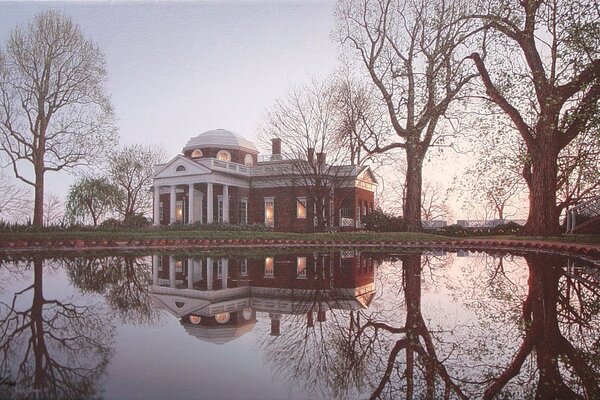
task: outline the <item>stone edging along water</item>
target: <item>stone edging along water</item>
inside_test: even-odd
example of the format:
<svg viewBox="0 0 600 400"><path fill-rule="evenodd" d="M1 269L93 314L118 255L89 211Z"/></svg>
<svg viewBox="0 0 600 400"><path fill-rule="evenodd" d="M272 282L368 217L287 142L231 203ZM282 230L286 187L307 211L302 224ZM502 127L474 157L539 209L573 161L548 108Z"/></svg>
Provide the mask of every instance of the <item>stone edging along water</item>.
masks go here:
<svg viewBox="0 0 600 400"><path fill-rule="evenodd" d="M72 240L30 240L0 241L0 252L47 251L59 250L64 251L100 250L155 249L189 249L246 248L293 247L351 247L374 248L441 249L453 250L460 249L480 249L527 250L575 254L595 257L600 255L600 245L590 244L527 240L477 239L449 239L445 241L380 241L374 240L348 241L262 239L177 239L109 240L76 239Z"/></svg>

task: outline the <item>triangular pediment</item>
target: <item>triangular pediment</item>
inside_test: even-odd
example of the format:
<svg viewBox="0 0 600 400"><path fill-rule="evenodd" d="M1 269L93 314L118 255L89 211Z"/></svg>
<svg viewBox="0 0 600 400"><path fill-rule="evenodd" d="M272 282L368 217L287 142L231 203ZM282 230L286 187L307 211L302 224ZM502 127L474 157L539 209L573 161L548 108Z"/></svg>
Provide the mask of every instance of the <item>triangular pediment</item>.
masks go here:
<svg viewBox="0 0 600 400"><path fill-rule="evenodd" d="M207 167L182 155L178 155L166 163L156 167L155 170L154 178L168 178L193 175L210 174L211 170Z"/></svg>
<svg viewBox="0 0 600 400"><path fill-rule="evenodd" d="M367 166L358 174L357 179L361 181L371 183L377 185L378 183L376 178L374 174L369 166Z"/></svg>
<svg viewBox="0 0 600 400"><path fill-rule="evenodd" d="M210 301L206 300L181 296L166 294L157 294L153 293L149 295L152 298L156 305L167 310L172 314L179 318L202 309L210 305Z"/></svg>

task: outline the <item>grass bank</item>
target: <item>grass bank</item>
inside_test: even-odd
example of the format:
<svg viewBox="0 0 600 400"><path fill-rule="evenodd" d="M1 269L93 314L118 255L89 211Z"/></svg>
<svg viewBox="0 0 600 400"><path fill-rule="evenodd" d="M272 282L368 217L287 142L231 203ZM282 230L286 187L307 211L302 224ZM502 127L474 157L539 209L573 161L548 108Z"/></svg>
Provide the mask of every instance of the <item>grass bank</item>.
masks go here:
<svg viewBox="0 0 600 400"><path fill-rule="evenodd" d="M501 239L543 241L570 243L585 243L600 244L600 235L563 235L555 237L533 237L509 235L497 236L477 236L457 237L436 235L424 233L390 232L377 233L373 232L340 232L318 233L295 233L252 231L225 231L192 229L184 227L144 228L87 229L77 230L42 229L27 231L8 231L0 232L0 242L5 241L82 240L160 240L197 239L204 240L237 239L290 240L304 240L320 242L338 241L343 242L361 242L368 241L391 242L412 242L425 241L430 242L479 238L484 239Z"/></svg>

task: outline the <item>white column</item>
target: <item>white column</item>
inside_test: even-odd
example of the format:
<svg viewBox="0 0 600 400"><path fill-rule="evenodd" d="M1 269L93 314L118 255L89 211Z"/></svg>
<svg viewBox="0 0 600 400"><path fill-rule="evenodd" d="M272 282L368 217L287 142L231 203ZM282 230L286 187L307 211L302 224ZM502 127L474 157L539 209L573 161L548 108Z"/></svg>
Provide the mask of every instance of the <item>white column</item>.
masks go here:
<svg viewBox="0 0 600 400"><path fill-rule="evenodd" d="M188 281L188 287L189 289L193 289L194 283L194 259L192 258L188 258L188 277L187 275Z"/></svg>
<svg viewBox="0 0 600 400"><path fill-rule="evenodd" d="M199 193L199 206L198 210L199 212L198 219L196 219L202 223L203 221L203 194L201 193Z"/></svg>
<svg viewBox="0 0 600 400"><path fill-rule="evenodd" d="M156 185L154 187L154 225L158 226L160 223L160 187Z"/></svg>
<svg viewBox="0 0 600 400"><path fill-rule="evenodd" d="M152 260L153 272L152 277L153 275L153 285L157 285L158 284L159 274L159 256L157 255L153 255Z"/></svg>
<svg viewBox="0 0 600 400"><path fill-rule="evenodd" d="M223 222L225 223L229 223L229 196L228 187L227 185L223 185Z"/></svg>
<svg viewBox="0 0 600 400"><path fill-rule="evenodd" d="M228 259L223 258L222 261L222 278L221 276L222 282L222 288L224 288L224 289L228 287Z"/></svg>
<svg viewBox="0 0 600 400"><path fill-rule="evenodd" d="M172 224L176 222L176 186L171 186L170 197L170 223Z"/></svg>
<svg viewBox="0 0 600 400"><path fill-rule="evenodd" d="M207 279L207 290L212 290L213 282L213 260L210 256L207 259L207 271L206 275Z"/></svg>
<svg viewBox="0 0 600 400"><path fill-rule="evenodd" d="M176 277L175 260L173 256L169 256L169 283L170 287L175 287L176 285Z"/></svg>
<svg viewBox="0 0 600 400"><path fill-rule="evenodd" d="M207 211L206 220L207 224L209 224L213 222L213 184L211 183L207 183Z"/></svg>
<svg viewBox="0 0 600 400"><path fill-rule="evenodd" d="M188 212L189 224L193 224L195 222L194 209L194 203L195 193L194 184L190 184L189 186L188 201Z"/></svg>

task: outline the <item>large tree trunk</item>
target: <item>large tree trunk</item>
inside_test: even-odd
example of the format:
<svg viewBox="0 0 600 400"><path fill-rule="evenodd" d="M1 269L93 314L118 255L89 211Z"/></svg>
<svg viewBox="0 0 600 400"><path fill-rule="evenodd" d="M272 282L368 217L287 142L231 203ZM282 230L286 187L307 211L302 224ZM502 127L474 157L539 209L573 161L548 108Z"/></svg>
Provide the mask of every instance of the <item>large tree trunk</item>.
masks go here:
<svg viewBox="0 0 600 400"><path fill-rule="evenodd" d="M530 155L532 159L531 182L531 187L529 197L529 212L528 219L523 232L524 235L535 236L551 236L560 234L560 228L558 211L556 203L557 201L557 176L558 168L557 163L558 151L552 148L554 146L545 146L534 150L530 150Z"/></svg>
<svg viewBox="0 0 600 400"><path fill-rule="evenodd" d="M418 150L412 149L407 149L406 194L403 207L403 214L405 229L408 232L418 232L422 231L421 212L422 180L422 163L423 159Z"/></svg>
<svg viewBox="0 0 600 400"><path fill-rule="evenodd" d="M35 168L35 177L34 200L34 212L33 225L40 227L44 225L44 172L42 168L36 165Z"/></svg>

